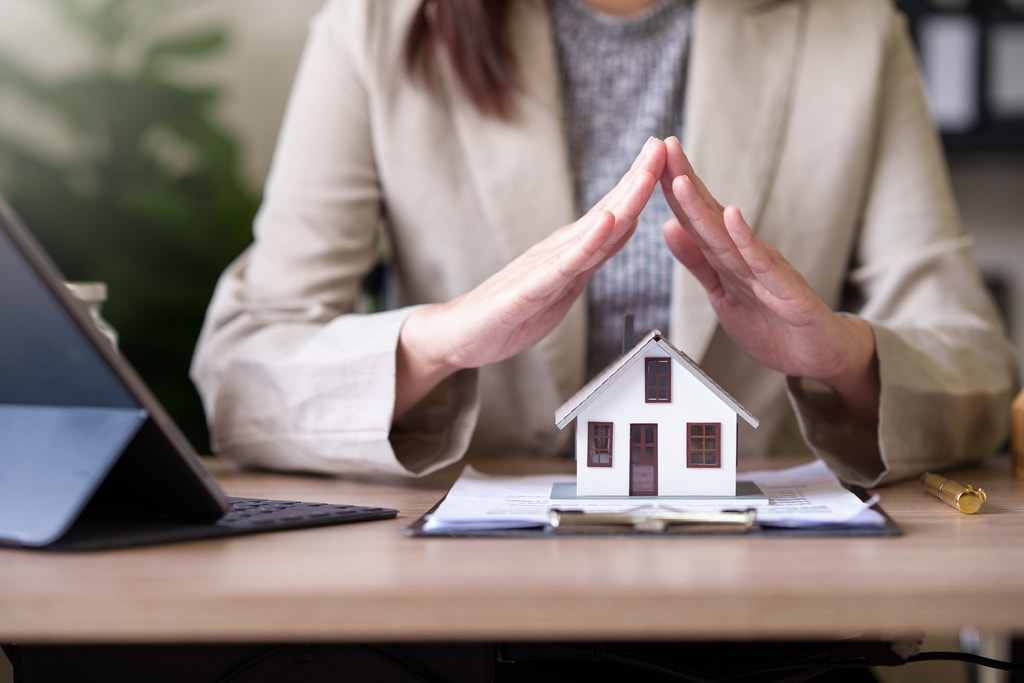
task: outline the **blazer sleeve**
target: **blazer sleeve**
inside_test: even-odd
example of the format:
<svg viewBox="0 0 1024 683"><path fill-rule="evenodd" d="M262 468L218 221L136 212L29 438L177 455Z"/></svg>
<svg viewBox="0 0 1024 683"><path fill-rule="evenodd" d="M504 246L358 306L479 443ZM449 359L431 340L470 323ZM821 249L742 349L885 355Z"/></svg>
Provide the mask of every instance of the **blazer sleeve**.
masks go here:
<svg viewBox="0 0 1024 683"><path fill-rule="evenodd" d="M841 418L842 407L831 394L798 378L788 378L789 393L804 435L814 451L846 481L871 486L970 461L992 453L1003 443L1008 432L1009 407L1019 384L1019 368L1002 323L973 260L971 239L961 232L941 145L926 103L914 53L902 16L894 12L887 39L878 110L874 169L865 200L864 213L848 287L857 303L850 309L870 323L874 330L881 383L878 433L866 433Z"/></svg>
<svg viewBox="0 0 1024 683"><path fill-rule="evenodd" d="M411 308L368 314L355 313L362 280L377 262L383 203L374 154L365 61L373 3L329 2L314 19L285 114L263 202L254 224L254 243L223 273L211 301L190 369L209 420L213 451L250 466L331 473L427 473L459 459L466 450L478 410L475 370L457 374L394 425L395 353L399 332Z"/></svg>

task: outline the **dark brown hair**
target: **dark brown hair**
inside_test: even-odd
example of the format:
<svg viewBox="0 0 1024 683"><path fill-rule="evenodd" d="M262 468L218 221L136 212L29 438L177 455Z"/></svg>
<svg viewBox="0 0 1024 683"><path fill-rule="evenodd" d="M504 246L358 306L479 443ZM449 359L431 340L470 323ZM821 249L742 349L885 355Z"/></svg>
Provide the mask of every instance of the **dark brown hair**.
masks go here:
<svg viewBox="0 0 1024 683"><path fill-rule="evenodd" d="M423 0L410 27L405 46L406 68L411 78L425 82L428 87L437 87L432 78L434 61L444 54L452 65L458 82L482 114L508 118L511 114L511 94L520 88L516 58L511 46L508 27L508 15L512 0Z"/></svg>

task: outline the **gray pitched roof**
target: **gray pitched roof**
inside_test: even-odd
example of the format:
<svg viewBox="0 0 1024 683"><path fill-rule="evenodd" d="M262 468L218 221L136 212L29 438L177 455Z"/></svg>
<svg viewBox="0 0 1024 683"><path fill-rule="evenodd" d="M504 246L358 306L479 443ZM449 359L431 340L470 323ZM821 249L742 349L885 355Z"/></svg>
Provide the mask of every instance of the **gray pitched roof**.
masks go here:
<svg viewBox="0 0 1024 683"><path fill-rule="evenodd" d="M646 335L629 351L595 377L585 385L556 411L555 421L558 428L562 429L575 419L578 414L594 400L621 375L636 362L645 356L649 346L656 345L688 371L699 381L755 429L760 422L703 371L698 364L683 352L675 347L656 329Z"/></svg>

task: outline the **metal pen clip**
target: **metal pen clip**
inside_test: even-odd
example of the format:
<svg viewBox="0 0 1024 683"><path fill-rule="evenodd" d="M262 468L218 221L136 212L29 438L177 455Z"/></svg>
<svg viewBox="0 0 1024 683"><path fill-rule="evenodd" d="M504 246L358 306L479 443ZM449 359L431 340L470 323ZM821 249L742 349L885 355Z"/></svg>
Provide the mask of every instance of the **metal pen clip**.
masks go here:
<svg viewBox="0 0 1024 683"><path fill-rule="evenodd" d="M742 533L752 529L757 512L753 509L718 511L683 511L668 509L649 509L640 508L618 513L587 512L582 510L552 508L549 513L549 527L555 531L570 532L631 531L649 533L660 533L670 531L721 533Z"/></svg>

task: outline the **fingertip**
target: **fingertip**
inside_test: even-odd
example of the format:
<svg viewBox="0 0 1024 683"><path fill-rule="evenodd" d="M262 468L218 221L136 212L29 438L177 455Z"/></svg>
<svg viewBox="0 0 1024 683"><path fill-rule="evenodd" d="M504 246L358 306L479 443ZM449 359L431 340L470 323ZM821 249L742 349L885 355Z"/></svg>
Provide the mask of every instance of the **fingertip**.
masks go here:
<svg viewBox="0 0 1024 683"><path fill-rule="evenodd" d="M593 236L598 235L603 232L608 232L614 225L616 219L614 214L608 210L600 210L591 223L588 233Z"/></svg>
<svg viewBox="0 0 1024 683"><path fill-rule="evenodd" d="M663 146L663 141L654 136L650 136L645 142L639 154L640 157L648 157L655 153L658 147Z"/></svg>
<svg viewBox="0 0 1024 683"><path fill-rule="evenodd" d="M672 190L676 197L681 200L694 190L694 186L692 180L686 175L677 175L672 182Z"/></svg>
<svg viewBox="0 0 1024 683"><path fill-rule="evenodd" d="M640 157L646 161L648 167L657 167L657 175L660 175L665 164L666 158L665 143L661 140L653 136L649 138L642 151Z"/></svg>
<svg viewBox="0 0 1024 683"><path fill-rule="evenodd" d="M723 217L727 224L732 224L742 229L750 230L750 227L747 223L739 207L735 205L727 205L723 211Z"/></svg>
<svg viewBox="0 0 1024 683"><path fill-rule="evenodd" d="M671 175L679 175L686 172L688 164L682 148L682 144L678 137L671 136L665 139L666 155L666 164L668 167Z"/></svg>
<svg viewBox="0 0 1024 683"><path fill-rule="evenodd" d="M689 236L679 220L673 219L669 219L662 224L662 234L665 241L671 245L681 242L691 241Z"/></svg>
<svg viewBox="0 0 1024 683"><path fill-rule="evenodd" d="M678 262L688 269L697 268L705 260L700 249L679 222L675 220L668 220L662 226L663 237L669 250Z"/></svg>
<svg viewBox="0 0 1024 683"><path fill-rule="evenodd" d="M661 229L663 238L670 247L671 248L675 240L678 239L678 235L685 232L677 219L669 219L662 224Z"/></svg>
<svg viewBox="0 0 1024 683"><path fill-rule="evenodd" d="M660 139L650 135L634 159L631 165L631 170L635 170L646 164L656 152L656 149L661 143Z"/></svg>
<svg viewBox="0 0 1024 683"><path fill-rule="evenodd" d="M723 211L723 219L726 229L733 240L740 244L748 244L753 235L753 230L743 216L741 211L737 205L728 205Z"/></svg>

